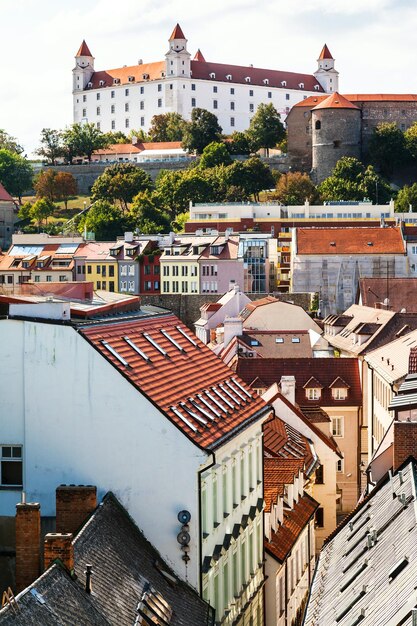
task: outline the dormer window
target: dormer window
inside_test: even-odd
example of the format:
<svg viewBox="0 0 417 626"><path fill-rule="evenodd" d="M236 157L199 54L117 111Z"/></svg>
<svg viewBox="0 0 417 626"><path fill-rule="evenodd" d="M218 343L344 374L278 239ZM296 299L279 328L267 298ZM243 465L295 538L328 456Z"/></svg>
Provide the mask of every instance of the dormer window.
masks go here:
<svg viewBox="0 0 417 626"><path fill-rule="evenodd" d="M143 74L142 76L143 80L148 80L149 78L149 74Z"/></svg>
<svg viewBox="0 0 417 626"><path fill-rule="evenodd" d="M298 85L300 89L304 89L304 83L300 82L302 83L298 83L300 84Z"/></svg>
<svg viewBox="0 0 417 626"><path fill-rule="evenodd" d="M92 82L88 82L87 85L88 88L92 88L93 85Z"/></svg>
<svg viewBox="0 0 417 626"><path fill-rule="evenodd" d="M165 72L161 72L161 77L165 77L166 76Z"/></svg>
<svg viewBox="0 0 417 626"><path fill-rule="evenodd" d="M330 387L333 400L343 400L347 399L349 386L342 378L338 377L331 383Z"/></svg>
<svg viewBox="0 0 417 626"><path fill-rule="evenodd" d="M213 72L209 74L209 76L211 79L215 79L216 77L216 76L214 72Z"/></svg>
<svg viewBox="0 0 417 626"><path fill-rule="evenodd" d="M251 81L251 78L249 77L245 77L245 81L248 83L252 82Z"/></svg>
<svg viewBox="0 0 417 626"><path fill-rule="evenodd" d="M319 400L321 396L321 389L317 388L307 388L306 391L306 398L309 400Z"/></svg>
<svg viewBox="0 0 417 626"><path fill-rule="evenodd" d="M128 76L128 82L134 82L135 78L134 76Z"/></svg>
<svg viewBox="0 0 417 626"><path fill-rule="evenodd" d="M226 80L230 81L232 80L232 76L233 75L229 74L227 75L226 76Z"/></svg>
<svg viewBox="0 0 417 626"><path fill-rule="evenodd" d="M215 245L210 247L210 254L215 255L219 255L220 253L220 246Z"/></svg>
<svg viewBox="0 0 417 626"><path fill-rule="evenodd" d="M268 80L267 78L263 80L263 82L265 85L269 85L269 78Z"/></svg>
<svg viewBox="0 0 417 626"><path fill-rule="evenodd" d="M320 88L321 87L317 84L316 85L315 83L314 88L317 92Z"/></svg>
<svg viewBox="0 0 417 626"><path fill-rule="evenodd" d="M283 80L282 82L281 80L281 85L282 87L286 87L287 85L287 81Z"/></svg>
<svg viewBox="0 0 417 626"><path fill-rule="evenodd" d="M105 85L105 81L104 80L100 80L99 82L99 86L103 86Z"/></svg>
<svg viewBox="0 0 417 626"><path fill-rule="evenodd" d="M120 79L118 78L114 78L113 81L114 84L120 84Z"/></svg>

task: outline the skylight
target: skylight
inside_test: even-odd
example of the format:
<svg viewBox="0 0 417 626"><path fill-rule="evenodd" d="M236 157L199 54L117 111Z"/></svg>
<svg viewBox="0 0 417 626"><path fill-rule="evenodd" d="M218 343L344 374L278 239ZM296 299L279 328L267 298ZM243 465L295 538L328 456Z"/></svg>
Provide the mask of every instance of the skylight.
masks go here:
<svg viewBox="0 0 417 626"><path fill-rule="evenodd" d="M56 251L56 254L71 254L75 253L79 246L79 244L77 243L62 243Z"/></svg>
<svg viewBox="0 0 417 626"><path fill-rule="evenodd" d="M127 361L107 342L103 340L101 340L101 344L121 363L125 366L128 367L129 365Z"/></svg>

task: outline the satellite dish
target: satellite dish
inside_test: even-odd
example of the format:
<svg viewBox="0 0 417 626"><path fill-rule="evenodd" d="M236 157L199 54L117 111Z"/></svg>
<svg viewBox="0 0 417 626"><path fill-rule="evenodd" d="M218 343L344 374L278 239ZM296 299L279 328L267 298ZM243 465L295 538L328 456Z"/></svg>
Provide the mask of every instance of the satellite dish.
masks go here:
<svg viewBox="0 0 417 626"><path fill-rule="evenodd" d="M190 536L189 533L185 531L181 531L177 536L177 542L184 546L189 544L190 540Z"/></svg>
<svg viewBox="0 0 417 626"><path fill-rule="evenodd" d="M182 524L186 524L190 521L191 517L191 516L190 512L186 510L183 510L179 512L177 517L179 522Z"/></svg>

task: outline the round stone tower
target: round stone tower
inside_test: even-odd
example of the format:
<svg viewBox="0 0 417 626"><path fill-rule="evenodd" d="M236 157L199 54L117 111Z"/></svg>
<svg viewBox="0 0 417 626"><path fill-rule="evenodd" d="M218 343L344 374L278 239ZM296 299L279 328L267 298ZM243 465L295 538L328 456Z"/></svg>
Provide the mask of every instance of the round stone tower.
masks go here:
<svg viewBox="0 0 417 626"><path fill-rule="evenodd" d="M312 110L311 122L312 126L312 178L318 184L330 175L338 160L345 156L361 159L361 110L340 94L336 92L323 100L316 106Z"/></svg>

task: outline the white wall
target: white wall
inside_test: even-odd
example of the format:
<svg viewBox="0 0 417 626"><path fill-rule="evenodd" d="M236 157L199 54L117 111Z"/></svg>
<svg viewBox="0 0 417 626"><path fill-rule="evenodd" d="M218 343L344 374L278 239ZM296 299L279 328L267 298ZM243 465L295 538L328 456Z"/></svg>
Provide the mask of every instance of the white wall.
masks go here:
<svg viewBox="0 0 417 626"><path fill-rule="evenodd" d="M1 443L23 444L24 448L24 486L28 501L40 501L43 515L55 515L55 488L61 483L92 484L97 486L99 499L109 490L113 491L151 542L155 545L180 576L185 577L185 567L176 537L180 530L177 514L182 509L190 510L192 516L190 524L191 545L188 580L196 588L198 583L198 488L197 471L208 457L195 446L71 327L54 324L28 322L3 319L0 323L0 343L2 350L0 385L1 411ZM0 491L0 515L14 515L14 504L21 499L19 491Z"/></svg>

